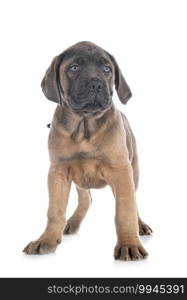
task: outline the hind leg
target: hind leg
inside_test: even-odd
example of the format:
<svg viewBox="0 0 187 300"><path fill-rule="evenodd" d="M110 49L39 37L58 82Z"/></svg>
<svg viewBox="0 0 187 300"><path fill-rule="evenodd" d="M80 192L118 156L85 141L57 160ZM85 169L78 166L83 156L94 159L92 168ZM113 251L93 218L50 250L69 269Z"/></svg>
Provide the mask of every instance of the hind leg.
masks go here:
<svg viewBox="0 0 187 300"><path fill-rule="evenodd" d="M145 223L143 222L139 216L138 217L139 231L139 235L151 235L152 231L153 232L151 228Z"/></svg>
<svg viewBox="0 0 187 300"><path fill-rule="evenodd" d="M78 187L76 187L78 194L78 205L74 213L69 219L64 230L64 234L70 234L74 233L79 229L80 225L88 210L91 203L91 195L89 190L81 189Z"/></svg>
<svg viewBox="0 0 187 300"><path fill-rule="evenodd" d="M134 181L135 187L136 191L137 190L139 181L139 172L138 159L137 154L135 154L132 162L133 174ZM138 214L139 233L141 235L149 235L153 232L151 228L145 223L143 222L139 216Z"/></svg>

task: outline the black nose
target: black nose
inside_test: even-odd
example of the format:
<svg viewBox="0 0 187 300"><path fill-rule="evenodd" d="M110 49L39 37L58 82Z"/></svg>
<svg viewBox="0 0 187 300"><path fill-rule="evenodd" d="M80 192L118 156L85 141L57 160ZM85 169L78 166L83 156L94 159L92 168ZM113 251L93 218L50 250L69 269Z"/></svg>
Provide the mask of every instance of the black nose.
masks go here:
<svg viewBox="0 0 187 300"><path fill-rule="evenodd" d="M103 83L98 78L94 77L93 79L92 77L88 85L89 90L93 92L97 92L96 93L102 90L103 86Z"/></svg>

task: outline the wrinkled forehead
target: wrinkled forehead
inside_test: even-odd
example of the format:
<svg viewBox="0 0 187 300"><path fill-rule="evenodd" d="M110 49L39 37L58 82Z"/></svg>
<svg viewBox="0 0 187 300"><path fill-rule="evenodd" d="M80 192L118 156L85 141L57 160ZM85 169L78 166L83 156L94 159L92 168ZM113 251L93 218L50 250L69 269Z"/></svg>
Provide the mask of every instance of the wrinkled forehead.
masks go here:
<svg viewBox="0 0 187 300"><path fill-rule="evenodd" d="M106 52L103 49L96 46L89 46L84 45L86 46L77 47L73 47L67 50L64 56L64 61L68 63L75 62L79 64L83 64L91 62L96 63L111 63L110 59Z"/></svg>

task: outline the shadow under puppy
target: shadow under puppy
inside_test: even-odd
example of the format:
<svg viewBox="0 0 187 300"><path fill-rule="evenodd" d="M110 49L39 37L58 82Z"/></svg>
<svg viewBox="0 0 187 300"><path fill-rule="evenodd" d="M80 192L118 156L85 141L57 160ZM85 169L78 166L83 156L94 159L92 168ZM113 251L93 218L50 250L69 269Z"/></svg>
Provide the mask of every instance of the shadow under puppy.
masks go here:
<svg viewBox="0 0 187 300"><path fill-rule="evenodd" d="M43 254L54 252L57 246L61 242L62 234L73 233L78 230L81 222L86 214L91 202L90 188L101 188L109 184L116 200L116 213L115 220L117 236L117 242L114 252L115 259L128 260L135 260L146 257L147 253L139 238L139 234L149 234L153 231L139 217L136 204L135 194L138 184L138 159L135 139L126 117L116 109L112 101L113 88L114 84L121 103L126 104L131 96L131 92L113 56L101 48L90 42L80 42L54 58L42 81L42 89L47 99L58 103L53 119L49 135L48 145L51 164L48 176L49 202L47 227L39 239L28 244L23 251L28 254ZM66 223L66 209L72 180L76 185L79 203L77 208L71 218Z"/></svg>

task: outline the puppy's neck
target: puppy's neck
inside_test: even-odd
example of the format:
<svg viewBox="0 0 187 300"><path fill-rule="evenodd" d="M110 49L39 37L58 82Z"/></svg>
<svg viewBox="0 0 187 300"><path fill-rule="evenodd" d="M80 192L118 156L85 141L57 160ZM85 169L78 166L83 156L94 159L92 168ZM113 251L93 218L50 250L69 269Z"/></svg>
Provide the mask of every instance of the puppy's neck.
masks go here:
<svg viewBox="0 0 187 300"><path fill-rule="evenodd" d="M110 120L114 119L110 117L115 114L115 108L113 104L107 111L96 114L92 114L76 113L71 110L67 105L63 105L63 107L59 105L58 105L54 116L53 125L56 127L61 127L67 136L68 135L74 142L78 142L84 140L82 139L90 140L94 133L98 132L98 130L104 129L104 128L109 126Z"/></svg>

